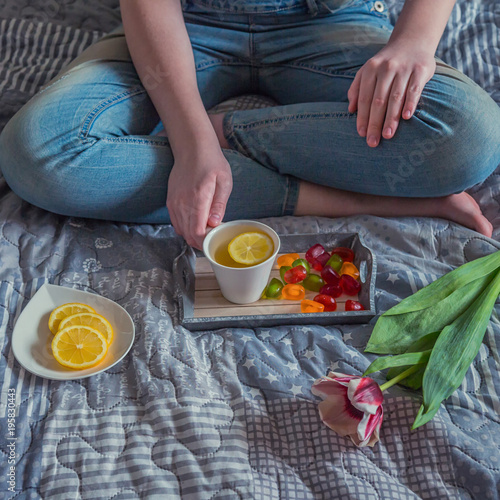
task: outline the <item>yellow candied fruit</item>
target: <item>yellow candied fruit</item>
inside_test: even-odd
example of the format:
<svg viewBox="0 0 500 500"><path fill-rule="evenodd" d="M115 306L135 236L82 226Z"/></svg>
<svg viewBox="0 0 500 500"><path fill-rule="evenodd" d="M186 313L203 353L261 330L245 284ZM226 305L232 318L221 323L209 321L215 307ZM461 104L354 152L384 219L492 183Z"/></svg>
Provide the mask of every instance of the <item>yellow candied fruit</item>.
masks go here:
<svg viewBox="0 0 500 500"><path fill-rule="evenodd" d="M325 305L318 302L311 300L305 299L301 301L301 312L304 313L314 313L323 312Z"/></svg>
<svg viewBox="0 0 500 500"><path fill-rule="evenodd" d="M351 262L344 262L340 270L340 274L346 274L354 278L355 279L359 279L360 274L358 268Z"/></svg>
<svg viewBox="0 0 500 500"><path fill-rule="evenodd" d="M289 266L291 267L294 261L300 258L299 254L295 253L288 253L290 254L285 254L278 257L277 262L278 266L281 267L285 266Z"/></svg>

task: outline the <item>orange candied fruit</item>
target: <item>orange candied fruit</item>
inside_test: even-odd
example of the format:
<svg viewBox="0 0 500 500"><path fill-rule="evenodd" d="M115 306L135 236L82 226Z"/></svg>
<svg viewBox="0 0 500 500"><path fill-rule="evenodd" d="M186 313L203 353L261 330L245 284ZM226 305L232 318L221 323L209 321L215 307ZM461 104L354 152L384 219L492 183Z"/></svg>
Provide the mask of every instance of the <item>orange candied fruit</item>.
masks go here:
<svg viewBox="0 0 500 500"><path fill-rule="evenodd" d="M294 284L288 284L283 287L281 293L283 299L292 300L301 300L305 298L305 289L302 285Z"/></svg>
<svg viewBox="0 0 500 500"><path fill-rule="evenodd" d="M312 313L323 312L325 307L324 304L311 300L306 299L301 301L301 312L304 313Z"/></svg>
<svg viewBox="0 0 500 500"><path fill-rule="evenodd" d="M295 253L288 253L290 254L285 254L278 257L277 262L277 263L279 267L285 266L289 266L291 267L294 261L300 258L299 254Z"/></svg>
<svg viewBox="0 0 500 500"><path fill-rule="evenodd" d="M359 279L360 274L358 268L351 262L344 262L340 270L340 275L345 274L349 275L355 279Z"/></svg>

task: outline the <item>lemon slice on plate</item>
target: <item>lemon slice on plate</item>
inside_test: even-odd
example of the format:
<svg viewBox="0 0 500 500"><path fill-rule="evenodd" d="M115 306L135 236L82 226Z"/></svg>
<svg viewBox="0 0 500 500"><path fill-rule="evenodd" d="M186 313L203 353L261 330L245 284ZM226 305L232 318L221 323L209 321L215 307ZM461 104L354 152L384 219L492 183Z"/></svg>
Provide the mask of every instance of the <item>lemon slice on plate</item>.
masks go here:
<svg viewBox="0 0 500 500"><path fill-rule="evenodd" d="M245 232L232 239L228 245L228 250L229 254L233 260L239 263L249 265L255 265L266 260L273 254L274 246L272 239L266 234L259 232Z"/></svg>
<svg viewBox="0 0 500 500"><path fill-rule="evenodd" d="M79 303L68 303L60 306L56 308L51 312L48 323L49 328L52 333L56 334L59 328L60 323L65 317L73 315L82 312L90 312L95 313L95 311L92 307L85 304Z"/></svg>
<svg viewBox="0 0 500 500"><path fill-rule="evenodd" d="M54 356L59 363L64 366L75 369L83 369L91 367L102 361L106 355L108 349L108 345L103 334L97 330L87 326L75 325L59 330L52 340L52 351Z"/></svg>
<svg viewBox="0 0 500 500"><path fill-rule="evenodd" d="M102 333L106 339L108 345L113 341L113 328L107 319L97 313L87 312L82 312L65 317L59 324L59 331L69 326L75 326L79 325L88 326Z"/></svg>

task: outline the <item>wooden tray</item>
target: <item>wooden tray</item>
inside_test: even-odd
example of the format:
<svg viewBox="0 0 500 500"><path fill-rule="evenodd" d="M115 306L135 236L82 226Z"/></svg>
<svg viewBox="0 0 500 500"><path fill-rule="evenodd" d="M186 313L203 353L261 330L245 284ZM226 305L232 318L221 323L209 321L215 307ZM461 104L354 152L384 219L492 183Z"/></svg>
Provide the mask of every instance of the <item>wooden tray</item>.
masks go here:
<svg viewBox="0 0 500 500"><path fill-rule="evenodd" d="M263 299L253 303L244 305L234 304L226 300L221 293L209 262L201 253L198 257L190 247L185 247L174 263L174 277L177 286L176 297L178 315L177 322L192 330L239 327L275 326L285 324L321 324L360 323L369 321L375 314L374 298L375 284L375 257L357 233L331 233L327 234L304 234L280 236L281 246L279 255L291 252L295 252L302 256L309 247L316 243L321 243L328 251L337 246L346 246L353 249L355 256L354 264L360 269L360 279L362 286L359 296L353 297L343 295L337 299L338 306L337 311L325 313L300 313L300 301L278 300ZM360 300L366 311L345 311L344 304L347 299ZM279 276L279 267L275 263L270 278ZM306 291L306 298L312 299L317 292Z"/></svg>

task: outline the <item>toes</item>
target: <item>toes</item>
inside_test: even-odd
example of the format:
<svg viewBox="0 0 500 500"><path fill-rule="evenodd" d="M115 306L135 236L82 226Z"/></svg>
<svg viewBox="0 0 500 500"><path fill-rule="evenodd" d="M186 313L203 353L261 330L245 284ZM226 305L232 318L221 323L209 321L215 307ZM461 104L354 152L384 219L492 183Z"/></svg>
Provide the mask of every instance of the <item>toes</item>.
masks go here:
<svg viewBox="0 0 500 500"><path fill-rule="evenodd" d="M486 236L490 238L492 237L493 230L493 226L492 225L488 220L483 217L484 220L479 223L477 228L476 229L477 231Z"/></svg>
<svg viewBox="0 0 500 500"><path fill-rule="evenodd" d="M483 215L480 207L474 198L466 192L462 192L462 193L450 195L447 206L445 217L450 219L474 230L487 237L491 237L493 232L493 227L489 220Z"/></svg>

